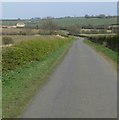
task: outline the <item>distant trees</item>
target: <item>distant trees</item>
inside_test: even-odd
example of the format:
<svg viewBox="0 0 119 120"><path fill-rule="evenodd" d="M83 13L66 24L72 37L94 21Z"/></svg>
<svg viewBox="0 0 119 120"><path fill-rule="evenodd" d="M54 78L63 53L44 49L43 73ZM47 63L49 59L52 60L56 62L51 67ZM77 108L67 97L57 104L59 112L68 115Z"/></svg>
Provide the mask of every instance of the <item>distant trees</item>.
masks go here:
<svg viewBox="0 0 119 120"><path fill-rule="evenodd" d="M90 18L90 16L86 14L85 17L86 18Z"/></svg>
<svg viewBox="0 0 119 120"><path fill-rule="evenodd" d="M110 18L115 17L117 16L112 16L103 14L95 15L87 15L87 14L83 17L88 18L103 18L101 19L106 18Z"/></svg>

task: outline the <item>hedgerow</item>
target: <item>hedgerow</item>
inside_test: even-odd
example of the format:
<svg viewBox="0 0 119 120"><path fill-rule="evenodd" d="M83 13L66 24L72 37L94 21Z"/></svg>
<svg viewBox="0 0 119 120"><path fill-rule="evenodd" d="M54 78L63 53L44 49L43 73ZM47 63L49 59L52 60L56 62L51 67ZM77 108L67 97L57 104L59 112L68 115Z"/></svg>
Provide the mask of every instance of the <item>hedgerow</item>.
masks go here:
<svg viewBox="0 0 119 120"><path fill-rule="evenodd" d="M4 36L6 37L2 37L2 43L3 45L12 44L14 43L14 39L13 41L12 37L8 37Z"/></svg>
<svg viewBox="0 0 119 120"><path fill-rule="evenodd" d="M50 55L55 51L65 44L69 42L71 40L68 38L63 39L61 38L56 38L58 39L54 38L56 39L44 40L37 39L37 40L21 41L21 42L14 45L10 47L3 48L2 59L2 66L3 72L10 70L12 70L18 67L20 67L25 64L29 62L36 61L42 61L47 58L46 57Z"/></svg>
<svg viewBox="0 0 119 120"><path fill-rule="evenodd" d="M103 45L106 47L107 47L112 50L114 51L118 51L119 53L119 46L118 48L119 44L119 36L104 36L100 37L99 36L95 37L88 37L89 40L93 42L98 44Z"/></svg>

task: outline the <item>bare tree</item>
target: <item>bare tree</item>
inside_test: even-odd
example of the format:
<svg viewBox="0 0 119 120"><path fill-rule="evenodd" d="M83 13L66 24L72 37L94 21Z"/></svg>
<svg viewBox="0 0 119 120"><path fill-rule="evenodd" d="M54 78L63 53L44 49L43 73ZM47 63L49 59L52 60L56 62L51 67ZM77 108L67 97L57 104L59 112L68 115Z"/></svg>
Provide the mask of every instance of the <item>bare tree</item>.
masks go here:
<svg viewBox="0 0 119 120"><path fill-rule="evenodd" d="M53 21L53 18L47 17L47 18L42 20L42 24L41 28L45 31L48 31L50 33L48 34L53 34L55 30L59 29L58 28L57 24Z"/></svg>
<svg viewBox="0 0 119 120"><path fill-rule="evenodd" d="M75 25L69 26L69 28L68 29L70 34L75 35L79 34L81 29L80 25L76 24Z"/></svg>

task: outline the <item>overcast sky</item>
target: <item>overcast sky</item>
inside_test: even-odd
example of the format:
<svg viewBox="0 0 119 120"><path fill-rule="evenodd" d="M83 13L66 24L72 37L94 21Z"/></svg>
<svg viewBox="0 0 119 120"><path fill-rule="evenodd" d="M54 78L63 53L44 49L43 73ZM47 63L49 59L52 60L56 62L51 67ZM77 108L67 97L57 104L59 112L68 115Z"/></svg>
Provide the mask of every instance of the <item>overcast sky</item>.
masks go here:
<svg viewBox="0 0 119 120"><path fill-rule="evenodd" d="M115 2L43 2L45 3L41 2L5 2L3 3L2 4L2 17L6 19L11 18L9 19L20 18L24 18L41 17L51 16L54 17L71 16L84 16L85 14L92 15L104 14L115 15L117 14L117 3Z"/></svg>

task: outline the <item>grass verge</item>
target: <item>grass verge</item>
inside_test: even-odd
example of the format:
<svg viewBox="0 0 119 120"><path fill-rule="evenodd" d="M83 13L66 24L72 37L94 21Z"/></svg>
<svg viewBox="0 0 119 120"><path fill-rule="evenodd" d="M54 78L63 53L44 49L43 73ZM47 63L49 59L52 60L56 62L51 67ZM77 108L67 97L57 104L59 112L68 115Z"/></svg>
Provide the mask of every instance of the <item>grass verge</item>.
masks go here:
<svg viewBox="0 0 119 120"><path fill-rule="evenodd" d="M97 44L90 41L90 40L86 40L83 42L89 45L94 48L97 52L100 52L104 55L109 58L116 63L118 63L119 65L119 53L115 52L108 48L102 45Z"/></svg>
<svg viewBox="0 0 119 120"><path fill-rule="evenodd" d="M34 95L35 95L36 91L46 83L48 75L50 74L66 53L70 47L73 41L73 40L71 41L60 48L56 51L50 56L48 56L45 60L41 62L37 61L34 61L23 66L14 70L7 72L7 74L3 74L3 83L2 90L3 88L2 102L3 100L2 107L2 117L5 118L15 118L19 116L25 109ZM5 83L4 81L5 79Z"/></svg>

